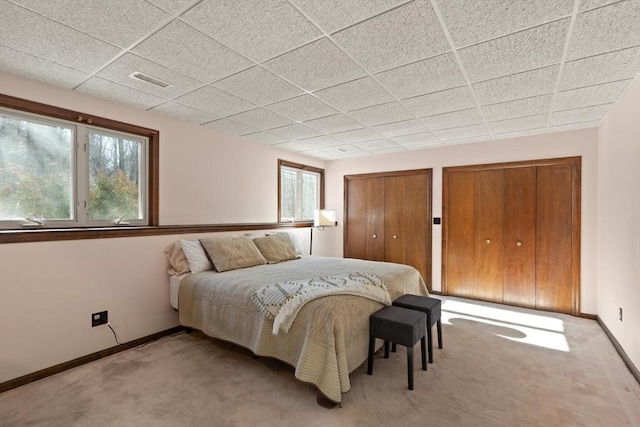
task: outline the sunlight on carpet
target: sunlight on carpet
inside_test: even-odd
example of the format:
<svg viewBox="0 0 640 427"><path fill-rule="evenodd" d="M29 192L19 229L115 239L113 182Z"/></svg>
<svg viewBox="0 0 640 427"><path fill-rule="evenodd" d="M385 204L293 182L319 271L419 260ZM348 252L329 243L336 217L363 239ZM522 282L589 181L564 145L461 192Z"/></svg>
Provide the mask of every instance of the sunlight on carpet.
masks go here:
<svg viewBox="0 0 640 427"><path fill-rule="evenodd" d="M563 321L555 317L551 314L547 315L541 314L528 314L513 310L493 307L451 300L443 301L441 320L447 324L451 324L451 319L458 318L514 330L523 335L522 337L513 337L495 333L496 336L520 343L542 347L565 352L569 352L570 348L564 333Z"/></svg>

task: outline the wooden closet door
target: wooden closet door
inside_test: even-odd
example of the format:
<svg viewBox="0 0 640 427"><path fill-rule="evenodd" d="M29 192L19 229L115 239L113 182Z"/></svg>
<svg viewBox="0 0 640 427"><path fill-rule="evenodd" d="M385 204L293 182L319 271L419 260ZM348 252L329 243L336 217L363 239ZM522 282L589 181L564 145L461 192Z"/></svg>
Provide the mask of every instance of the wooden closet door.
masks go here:
<svg viewBox="0 0 640 427"><path fill-rule="evenodd" d="M384 178L369 178L365 179L352 179L347 181L346 196L346 236L345 257L365 259L379 261L383 261L385 256L384 231Z"/></svg>
<svg viewBox="0 0 640 427"><path fill-rule="evenodd" d="M475 279L473 290L474 298L496 302L502 302L503 284L503 225L504 203L504 183L503 170L498 169L475 172L474 183L475 207L473 271Z"/></svg>
<svg viewBox="0 0 640 427"><path fill-rule="evenodd" d="M568 164L541 166L537 168L537 246L536 269L537 282L535 302L538 309L549 310L566 313L572 313L573 279L572 275L573 259L572 251L573 220L572 165Z"/></svg>
<svg viewBox="0 0 640 427"><path fill-rule="evenodd" d="M536 167L518 167L504 170L505 195L504 206L504 247L503 303L527 307L535 307L536 281Z"/></svg>
<svg viewBox="0 0 640 427"><path fill-rule="evenodd" d="M455 172L447 174L444 210L447 231L442 243L446 248L446 257L443 264L445 271L447 294L470 298L475 297L475 280L473 268L474 252L475 205L474 180L475 173L471 171Z"/></svg>
<svg viewBox="0 0 640 427"><path fill-rule="evenodd" d="M419 271L425 283L429 283L428 259L430 252L428 246L429 204L430 187L428 174L417 175L399 176L385 178L385 261L411 265Z"/></svg>

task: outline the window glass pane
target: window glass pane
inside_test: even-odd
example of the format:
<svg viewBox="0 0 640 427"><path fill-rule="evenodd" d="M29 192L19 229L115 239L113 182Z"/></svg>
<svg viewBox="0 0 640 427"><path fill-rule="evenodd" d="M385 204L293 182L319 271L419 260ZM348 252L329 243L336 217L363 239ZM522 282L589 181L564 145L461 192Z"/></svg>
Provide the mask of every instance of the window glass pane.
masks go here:
<svg viewBox="0 0 640 427"><path fill-rule="evenodd" d="M131 140L113 135L91 132L89 136L89 195L88 216L90 220L113 220L123 216L128 219L139 219L143 218L141 198L142 188L140 168L144 165L141 164L143 146L143 142Z"/></svg>
<svg viewBox="0 0 640 427"><path fill-rule="evenodd" d="M297 172L283 168L281 170L281 218L286 219L292 219L296 218L297 185Z"/></svg>
<svg viewBox="0 0 640 427"><path fill-rule="evenodd" d="M301 219L313 219L315 210L318 208L318 182L319 178L317 174L302 173L302 212Z"/></svg>
<svg viewBox="0 0 640 427"><path fill-rule="evenodd" d="M0 220L23 220L27 218L40 220L73 219L73 158L74 130L70 127L64 127L55 123L37 122L22 118L0 115Z"/></svg>

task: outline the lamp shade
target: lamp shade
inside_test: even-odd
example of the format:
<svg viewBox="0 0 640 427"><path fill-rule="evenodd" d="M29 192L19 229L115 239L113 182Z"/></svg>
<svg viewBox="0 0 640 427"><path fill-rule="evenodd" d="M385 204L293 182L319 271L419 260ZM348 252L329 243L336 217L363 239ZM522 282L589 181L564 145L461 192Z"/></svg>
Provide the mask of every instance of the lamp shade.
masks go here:
<svg viewBox="0 0 640 427"><path fill-rule="evenodd" d="M314 219L314 227L332 227L337 225L336 220L336 212L333 210L325 210L321 209L319 210L315 210Z"/></svg>

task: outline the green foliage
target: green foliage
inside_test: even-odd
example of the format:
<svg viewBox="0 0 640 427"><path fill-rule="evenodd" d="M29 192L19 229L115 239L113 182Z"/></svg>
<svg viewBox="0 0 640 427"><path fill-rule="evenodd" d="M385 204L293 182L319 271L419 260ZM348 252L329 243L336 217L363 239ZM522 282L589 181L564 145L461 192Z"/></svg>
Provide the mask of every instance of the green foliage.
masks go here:
<svg viewBox="0 0 640 427"><path fill-rule="evenodd" d="M106 175L103 171L98 171L91 189L89 197L89 215L91 219L114 219L119 217L124 214L128 218L138 218L138 189L135 183L128 179L125 173L120 168L110 175Z"/></svg>
<svg viewBox="0 0 640 427"><path fill-rule="evenodd" d="M24 174L11 186L2 186L0 197L2 201L2 218L17 218L24 219L27 215L29 218L66 219L71 218L71 206L69 190L69 177L51 173L47 175Z"/></svg>

